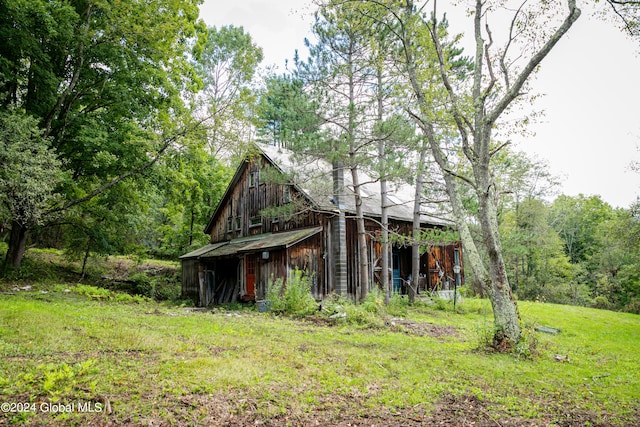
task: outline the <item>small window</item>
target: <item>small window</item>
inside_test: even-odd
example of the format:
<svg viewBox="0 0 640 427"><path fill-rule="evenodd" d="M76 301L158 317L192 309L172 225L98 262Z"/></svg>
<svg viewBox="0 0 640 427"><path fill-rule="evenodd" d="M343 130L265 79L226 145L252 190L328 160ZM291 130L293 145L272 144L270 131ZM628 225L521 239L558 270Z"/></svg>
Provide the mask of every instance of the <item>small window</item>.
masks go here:
<svg viewBox="0 0 640 427"><path fill-rule="evenodd" d="M283 189L283 203L290 203L291 201L291 189L290 185L285 185Z"/></svg>
<svg viewBox="0 0 640 427"><path fill-rule="evenodd" d="M233 231L233 218L230 216L227 221L227 232L229 232Z"/></svg>
<svg viewBox="0 0 640 427"><path fill-rule="evenodd" d="M241 217L236 217L235 220L236 230L241 230L242 226L242 224Z"/></svg>
<svg viewBox="0 0 640 427"><path fill-rule="evenodd" d="M249 186L250 188L254 187L258 184L259 178L259 172L257 171L253 172L251 172L249 176Z"/></svg>
<svg viewBox="0 0 640 427"><path fill-rule="evenodd" d="M250 227L254 227L261 226L262 224L262 217L260 216L255 216L250 219Z"/></svg>

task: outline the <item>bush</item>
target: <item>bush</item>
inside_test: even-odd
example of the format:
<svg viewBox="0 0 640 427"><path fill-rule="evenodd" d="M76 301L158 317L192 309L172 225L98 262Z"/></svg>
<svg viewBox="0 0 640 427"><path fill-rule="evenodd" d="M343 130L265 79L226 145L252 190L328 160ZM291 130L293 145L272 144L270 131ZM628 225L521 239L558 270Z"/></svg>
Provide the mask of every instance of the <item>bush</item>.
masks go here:
<svg viewBox="0 0 640 427"><path fill-rule="evenodd" d="M110 290L89 285L78 284L70 289L75 293L93 299L107 301L113 301L125 303L144 303L148 301L148 298L138 295L133 296L125 293L115 292Z"/></svg>
<svg viewBox="0 0 640 427"><path fill-rule="evenodd" d="M602 295L599 295L594 298L591 304L592 308L603 309L611 309L612 305L606 296Z"/></svg>
<svg viewBox="0 0 640 427"><path fill-rule="evenodd" d="M633 299L631 302L624 306L623 311L636 314L640 314L640 299Z"/></svg>
<svg viewBox="0 0 640 427"><path fill-rule="evenodd" d="M359 305L355 304L349 299L335 295L330 295L325 298L322 303L323 309L322 314L334 322L338 322L366 328L377 328L385 326L383 316L387 313L382 294L378 291L373 290L367 296L363 302Z"/></svg>
<svg viewBox="0 0 640 427"><path fill-rule="evenodd" d="M318 310L318 304L313 297L311 293L311 285L310 277L300 270L296 269L289 275L285 286L283 279L271 280L268 285L266 299L270 304L270 310L276 312L285 314L296 317L304 317Z"/></svg>
<svg viewBox="0 0 640 427"><path fill-rule="evenodd" d="M132 293L140 295L160 301L170 300L174 301L180 299L181 288L173 281L170 278L151 276L144 272L139 272L130 276L130 280L136 284L131 291Z"/></svg>

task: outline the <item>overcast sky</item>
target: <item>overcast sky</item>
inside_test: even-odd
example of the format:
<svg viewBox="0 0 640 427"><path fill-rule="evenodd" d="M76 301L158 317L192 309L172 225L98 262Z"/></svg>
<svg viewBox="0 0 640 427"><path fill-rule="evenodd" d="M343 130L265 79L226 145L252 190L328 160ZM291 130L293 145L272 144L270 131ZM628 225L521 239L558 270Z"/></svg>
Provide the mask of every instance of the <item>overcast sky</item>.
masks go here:
<svg viewBox="0 0 640 427"><path fill-rule="evenodd" d="M535 105L536 110L545 110L545 117L530 128L536 134L518 143L518 148L547 161L553 173L561 177L562 183L561 193L574 196L579 194L598 195L613 206L628 207L640 194L640 173L631 171L629 167L632 161L640 161L640 43L629 40L614 26L593 18L584 12L568 34L542 63L540 72L533 85L534 90L545 95ZM206 0L201 8L201 16L207 24L219 27L231 24L243 27L263 50L265 55L264 65L275 65L284 71L285 60L293 57L295 49L300 49L302 59L306 57L303 41L308 34L313 19L311 15L312 8L310 0Z"/></svg>

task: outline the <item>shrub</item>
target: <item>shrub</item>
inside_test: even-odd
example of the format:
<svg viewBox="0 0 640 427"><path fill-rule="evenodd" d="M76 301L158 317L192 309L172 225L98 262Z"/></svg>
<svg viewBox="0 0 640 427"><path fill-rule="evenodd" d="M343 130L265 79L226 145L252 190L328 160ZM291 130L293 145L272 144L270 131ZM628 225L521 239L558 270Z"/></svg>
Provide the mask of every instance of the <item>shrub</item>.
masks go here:
<svg viewBox="0 0 640 427"><path fill-rule="evenodd" d="M78 284L70 289L75 293L93 299L107 301L113 301L125 303L135 303L140 304L148 301L149 299L143 296L137 295L130 295L125 293L115 292L110 290L89 285Z"/></svg>
<svg viewBox="0 0 640 427"><path fill-rule="evenodd" d="M139 272L130 276L129 279L135 283L134 287L131 290L132 293L140 295L160 301L171 300L178 300L181 292L180 286L176 284L177 282L171 280L171 278L151 276L144 272Z"/></svg>
<svg viewBox="0 0 640 427"><path fill-rule="evenodd" d="M354 302L346 298L335 295L330 295L325 298L322 303L323 309L322 314L334 322L338 322L366 328L376 328L385 326L383 317L386 313L382 294L372 290L365 299L362 304L354 304Z"/></svg>
<svg viewBox="0 0 640 427"><path fill-rule="evenodd" d="M623 311L636 314L640 314L640 299L635 298L637 299L634 299L623 308Z"/></svg>
<svg viewBox="0 0 640 427"><path fill-rule="evenodd" d="M612 308L612 305L606 296L602 295L599 295L594 298L591 304L592 308L603 309L608 309Z"/></svg>
<svg viewBox="0 0 640 427"><path fill-rule="evenodd" d="M286 286L282 278L270 281L268 285L266 299L270 304L270 309L275 312L283 313L295 317L304 317L318 310L318 305L311 293L311 285L310 277L300 270L296 269L288 275Z"/></svg>

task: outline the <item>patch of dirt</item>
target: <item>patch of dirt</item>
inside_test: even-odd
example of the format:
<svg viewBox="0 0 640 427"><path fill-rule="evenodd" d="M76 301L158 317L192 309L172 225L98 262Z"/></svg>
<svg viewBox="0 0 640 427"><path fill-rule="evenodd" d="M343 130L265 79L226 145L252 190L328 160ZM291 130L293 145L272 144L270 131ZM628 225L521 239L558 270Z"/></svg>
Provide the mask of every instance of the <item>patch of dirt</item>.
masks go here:
<svg viewBox="0 0 640 427"><path fill-rule="evenodd" d="M455 327L451 326L438 325L430 323L412 321L401 318L394 318L387 321L386 325L393 331L406 333L411 335L424 336L428 336L438 338L448 337L457 335L457 330Z"/></svg>
<svg viewBox="0 0 640 427"><path fill-rule="evenodd" d="M408 335L423 336L428 336L436 338L441 338L457 336L458 332L454 326L437 325L431 323L411 321L403 318L392 318L385 321L385 327L392 332L403 333ZM314 326L322 326L331 327L336 325L336 322L331 319L320 317L308 317L303 320ZM312 330L302 330L302 332L315 332Z"/></svg>
<svg viewBox="0 0 640 427"><path fill-rule="evenodd" d="M574 407L554 401L545 407L550 411L535 419L527 419L513 415L499 405L479 399L474 395L455 396L448 394L431 406L425 404L407 408L372 408L361 404L367 396L325 396L316 406L305 410L278 406L277 402L258 400L242 393L212 394L187 394L174 399L162 399L153 406L158 409L146 414L125 414L118 411L118 402L111 402L112 412L108 414L78 414L79 425L94 426L137 426L142 425L165 426L179 425L236 426L240 427L257 426L305 426L373 427L377 426L398 427L402 426L515 427L541 426L574 427L587 425L604 427L632 425L632 419L623 420ZM46 413L30 418L30 425L39 426L57 425ZM0 425L4 424L0 415Z"/></svg>
<svg viewBox="0 0 640 427"><path fill-rule="evenodd" d="M102 401L109 402L109 411L91 414L74 414L65 425L102 426L164 426L187 425L236 427L260 426L273 427L286 425L290 426L389 427L412 426L477 427L531 427L538 426L575 427L588 425L602 427L635 425L634 421L640 413L640 407L626 419L582 409L560 401L539 402L547 412L534 419L526 419L512 413L502 406L479 398L474 395L455 396L449 393L433 404L420 404L407 408L380 407L375 408L364 403L377 392L375 388L367 392L357 391L353 394L324 396L318 397L316 402L305 408L293 407L276 397L271 399L255 396L245 391L229 390L225 393L196 393L177 396L164 394L144 397L145 401L153 402L153 411L142 414L128 414L118 408L119 402L102 397ZM29 419L29 426L53 426L58 424L51 414L39 413ZM6 414L0 414L0 425L5 425L9 420ZM288 390L289 393L297 393L303 390Z"/></svg>

